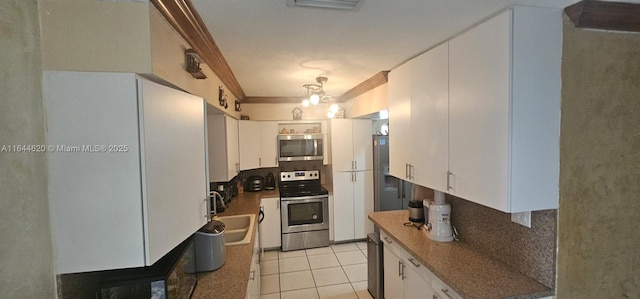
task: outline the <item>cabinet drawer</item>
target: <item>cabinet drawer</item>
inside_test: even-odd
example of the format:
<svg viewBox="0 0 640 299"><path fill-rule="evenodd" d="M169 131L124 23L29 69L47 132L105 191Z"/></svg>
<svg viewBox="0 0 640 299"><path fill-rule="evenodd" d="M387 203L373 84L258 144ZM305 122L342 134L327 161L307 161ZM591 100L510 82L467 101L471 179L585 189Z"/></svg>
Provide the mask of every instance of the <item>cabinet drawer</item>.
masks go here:
<svg viewBox="0 0 640 299"><path fill-rule="evenodd" d="M390 250L395 253L398 257L402 257L403 255L403 251L404 251L398 243L393 239L385 233L381 231L380 234L380 238L383 242L385 250Z"/></svg>
<svg viewBox="0 0 640 299"><path fill-rule="evenodd" d="M462 297L454 291L448 286L438 278L434 277L432 281L432 286L434 291L438 297L438 298L443 299L462 299Z"/></svg>
<svg viewBox="0 0 640 299"><path fill-rule="evenodd" d="M423 279L428 282L432 282L436 276L429 270L413 256L409 253L403 249L402 251L403 255L404 264L411 268Z"/></svg>

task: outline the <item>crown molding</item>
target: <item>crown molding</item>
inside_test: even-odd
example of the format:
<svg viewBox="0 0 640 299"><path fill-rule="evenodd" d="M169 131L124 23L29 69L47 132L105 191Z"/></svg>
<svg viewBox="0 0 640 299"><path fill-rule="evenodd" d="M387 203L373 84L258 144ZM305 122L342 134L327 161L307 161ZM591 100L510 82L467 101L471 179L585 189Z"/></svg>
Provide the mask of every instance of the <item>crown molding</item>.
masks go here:
<svg viewBox="0 0 640 299"><path fill-rule="evenodd" d="M228 91L241 101L245 98L245 94L229 66L198 13L194 8L190 0L150 0L153 4L167 20L171 25L186 41L198 54L209 67L220 79Z"/></svg>
<svg viewBox="0 0 640 299"><path fill-rule="evenodd" d="M267 97L255 96L253 97L249 96L244 98L243 103L260 104L285 104L294 103L299 104L305 99L302 97Z"/></svg>
<svg viewBox="0 0 640 299"><path fill-rule="evenodd" d="M362 82L338 97L336 102L342 103L354 98L367 92L375 88L388 82L388 75L389 71L381 71L368 79Z"/></svg>
<svg viewBox="0 0 640 299"><path fill-rule="evenodd" d="M565 8L565 12L571 21L579 28L599 29L632 32L640 32L640 4L615 2L584 0Z"/></svg>

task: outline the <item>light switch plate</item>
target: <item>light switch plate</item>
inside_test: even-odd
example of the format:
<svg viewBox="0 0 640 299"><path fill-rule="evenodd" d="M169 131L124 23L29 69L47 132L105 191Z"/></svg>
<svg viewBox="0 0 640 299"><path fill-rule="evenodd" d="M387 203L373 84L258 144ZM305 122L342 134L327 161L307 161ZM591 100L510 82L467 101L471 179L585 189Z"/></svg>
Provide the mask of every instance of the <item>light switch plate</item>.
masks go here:
<svg viewBox="0 0 640 299"><path fill-rule="evenodd" d="M531 211L526 211L528 212L512 213L511 216L511 221L527 227L531 229Z"/></svg>

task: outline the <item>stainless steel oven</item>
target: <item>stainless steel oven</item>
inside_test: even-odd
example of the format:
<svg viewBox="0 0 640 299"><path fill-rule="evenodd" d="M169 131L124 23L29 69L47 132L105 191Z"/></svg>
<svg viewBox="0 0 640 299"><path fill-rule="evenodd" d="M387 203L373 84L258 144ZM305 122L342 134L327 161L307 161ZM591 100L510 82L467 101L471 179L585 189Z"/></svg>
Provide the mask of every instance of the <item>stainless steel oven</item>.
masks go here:
<svg viewBox="0 0 640 299"><path fill-rule="evenodd" d="M281 216L282 250L284 251L329 246L329 213L328 192L320 185L319 170L307 171L281 172L280 181L280 200Z"/></svg>

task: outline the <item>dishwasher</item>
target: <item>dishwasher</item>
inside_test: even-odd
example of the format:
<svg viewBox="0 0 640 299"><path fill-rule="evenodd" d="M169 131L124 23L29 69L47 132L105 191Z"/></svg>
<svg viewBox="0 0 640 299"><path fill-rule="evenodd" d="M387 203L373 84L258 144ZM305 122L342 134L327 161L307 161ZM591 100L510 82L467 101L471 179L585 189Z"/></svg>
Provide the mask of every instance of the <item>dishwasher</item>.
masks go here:
<svg viewBox="0 0 640 299"><path fill-rule="evenodd" d="M368 285L368 290L374 299L382 299L384 294L383 264L383 243L380 241L379 232L367 234L367 253Z"/></svg>

